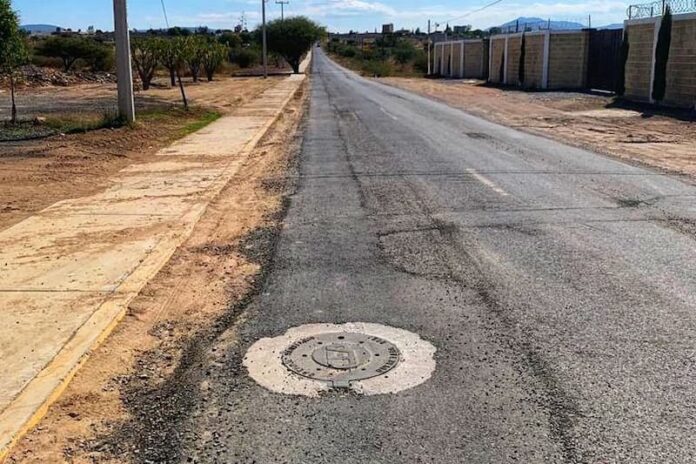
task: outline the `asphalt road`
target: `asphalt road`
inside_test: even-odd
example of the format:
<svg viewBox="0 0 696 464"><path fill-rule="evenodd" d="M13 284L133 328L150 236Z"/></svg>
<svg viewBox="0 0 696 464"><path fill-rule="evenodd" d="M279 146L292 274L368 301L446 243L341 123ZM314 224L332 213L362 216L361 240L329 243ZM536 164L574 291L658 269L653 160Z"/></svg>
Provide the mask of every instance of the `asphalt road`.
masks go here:
<svg viewBox="0 0 696 464"><path fill-rule="evenodd" d="M311 85L311 106L300 162L298 188L291 202L266 285L250 307L236 343L228 347L222 361L207 365L206 392L182 430L183 458L198 462L265 463L696 463L696 187L682 180L484 121L445 105L359 77L338 67L317 51ZM437 369L429 382L398 394L363 397L339 392L317 399L270 393L248 377L240 363L245 351L256 339L283 334L288 328L309 322L374 322L413 331L437 347Z"/></svg>

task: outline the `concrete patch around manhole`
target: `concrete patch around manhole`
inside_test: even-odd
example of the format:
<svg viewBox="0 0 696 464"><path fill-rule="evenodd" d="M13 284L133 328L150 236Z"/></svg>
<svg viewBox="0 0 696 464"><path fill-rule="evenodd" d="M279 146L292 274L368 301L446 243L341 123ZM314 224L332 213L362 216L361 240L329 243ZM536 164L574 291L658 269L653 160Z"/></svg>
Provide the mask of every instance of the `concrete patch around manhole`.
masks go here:
<svg viewBox="0 0 696 464"><path fill-rule="evenodd" d="M405 330L372 323L348 323L344 324L310 324L289 329L285 334L277 337L260 339L249 348L244 358L243 363L252 379L262 386L274 392L315 397L334 388L346 388L360 394L371 395L395 393L412 388L428 380L435 370L435 347L415 334Z"/></svg>

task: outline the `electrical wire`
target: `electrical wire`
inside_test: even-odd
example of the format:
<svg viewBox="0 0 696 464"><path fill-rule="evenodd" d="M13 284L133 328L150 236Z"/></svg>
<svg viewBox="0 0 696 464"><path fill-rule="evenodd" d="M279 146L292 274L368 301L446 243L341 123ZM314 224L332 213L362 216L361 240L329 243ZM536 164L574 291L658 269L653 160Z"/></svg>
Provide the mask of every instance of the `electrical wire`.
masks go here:
<svg viewBox="0 0 696 464"><path fill-rule="evenodd" d="M487 9L502 2L503 0L496 0L484 6L474 10L469 11L460 16L449 19L445 21L440 22L440 24L444 23L448 23L462 19L471 15Z"/></svg>
<svg viewBox="0 0 696 464"><path fill-rule="evenodd" d="M167 27L169 30L169 22L166 8L165 4L165 0L161 0L161 3L165 21Z"/></svg>

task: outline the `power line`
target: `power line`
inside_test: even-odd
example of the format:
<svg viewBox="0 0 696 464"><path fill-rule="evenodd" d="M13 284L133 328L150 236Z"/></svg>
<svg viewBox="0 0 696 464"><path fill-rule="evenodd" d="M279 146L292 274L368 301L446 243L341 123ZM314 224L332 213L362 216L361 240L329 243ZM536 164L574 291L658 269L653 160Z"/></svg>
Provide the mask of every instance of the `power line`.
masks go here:
<svg viewBox="0 0 696 464"><path fill-rule="evenodd" d="M164 0L161 0L161 3L164 16L166 25L169 30L169 22L166 8Z"/></svg>
<svg viewBox="0 0 696 464"><path fill-rule="evenodd" d="M442 21L443 22L447 23L459 20L489 8L504 1L505 0L496 0L484 6L474 10L467 12L460 16Z"/></svg>

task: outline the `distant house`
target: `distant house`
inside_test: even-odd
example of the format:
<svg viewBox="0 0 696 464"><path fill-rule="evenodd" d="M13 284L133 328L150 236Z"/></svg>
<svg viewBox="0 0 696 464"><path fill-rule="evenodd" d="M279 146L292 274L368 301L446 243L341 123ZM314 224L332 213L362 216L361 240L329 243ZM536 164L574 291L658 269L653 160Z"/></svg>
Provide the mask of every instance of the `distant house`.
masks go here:
<svg viewBox="0 0 696 464"><path fill-rule="evenodd" d="M394 33L394 25L392 24L383 24L382 27L382 34L390 34Z"/></svg>
<svg viewBox="0 0 696 464"><path fill-rule="evenodd" d="M353 45L363 48L367 48L371 47L377 39L381 38L384 35L380 33L370 33L372 32L358 33L352 31L348 33L343 33L329 34L329 39L332 41L339 42L344 44Z"/></svg>

